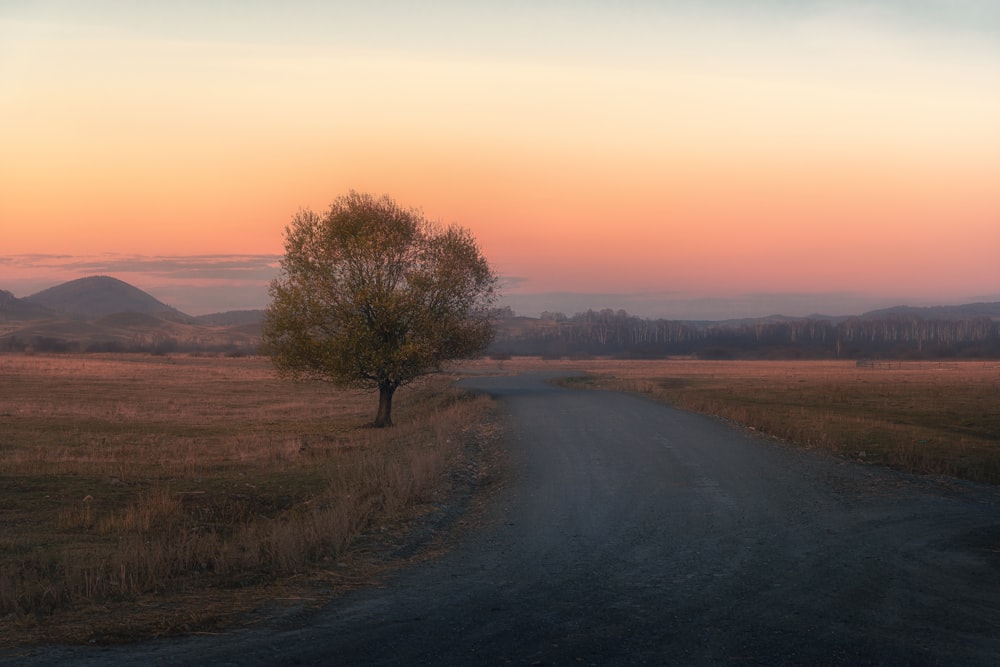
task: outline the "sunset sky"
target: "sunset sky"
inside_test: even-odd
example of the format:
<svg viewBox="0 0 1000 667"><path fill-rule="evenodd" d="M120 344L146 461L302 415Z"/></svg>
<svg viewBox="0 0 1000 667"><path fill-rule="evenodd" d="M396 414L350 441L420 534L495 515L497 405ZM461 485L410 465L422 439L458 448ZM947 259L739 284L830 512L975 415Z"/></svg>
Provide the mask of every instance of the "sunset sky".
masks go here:
<svg viewBox="0 0 1000 667"><path fill-rule="evenodd" d="M112 274L191 314L263 306L283 248L283 229L300 206L321 209L350 189L388 195L442 223L469 227L505 281L505 302L524 314L610 307L653 317L721 319L732 316L858 312L881 306L1000 301L1000 4L991 0L508 2L71 2L0 1L0 286L20 297L81 275Z"/></svg>

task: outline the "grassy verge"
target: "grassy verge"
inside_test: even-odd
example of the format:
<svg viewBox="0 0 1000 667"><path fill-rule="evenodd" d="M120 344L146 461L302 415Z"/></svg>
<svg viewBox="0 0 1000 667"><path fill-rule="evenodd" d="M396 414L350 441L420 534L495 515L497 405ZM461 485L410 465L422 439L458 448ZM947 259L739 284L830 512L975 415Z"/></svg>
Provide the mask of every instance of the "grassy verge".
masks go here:
<svg viewBox="0 0 1000 667"><path fill-rule="evenodd" d="M399 427L383 430L365 428L377 404L371 394L339 391L323 383L294 383L276 378L266 360L192 357L110 356L0 357L0 634L7 646L27 638L89 640L98 635L123 638L199 628L222 613L257 604L267 586L324 571L328 588L362 577L353 568L360 534L391 533L405 521L433 510L449 491L450 472L465 466L469 441L486 437L489 399L468 396L451 388L447 377L434 377L398 393L396 411ZM129 619L125 628L98 621L96 611L103 617ZM128 608L131 613L108 616L108 611Z"/></svg>
<svg viewBox="0 0 1000 667"><path fill-rule="evenodd" d="M680 360L657 362L596 361L569 365L594 374L567 380L568 385L636 392L684 409L718 416L765 434L839 455L923 474L942 474L980 482L1000 483L1000 362L900 363L878 367L859 367L853 362L716 362Z"/></svg>

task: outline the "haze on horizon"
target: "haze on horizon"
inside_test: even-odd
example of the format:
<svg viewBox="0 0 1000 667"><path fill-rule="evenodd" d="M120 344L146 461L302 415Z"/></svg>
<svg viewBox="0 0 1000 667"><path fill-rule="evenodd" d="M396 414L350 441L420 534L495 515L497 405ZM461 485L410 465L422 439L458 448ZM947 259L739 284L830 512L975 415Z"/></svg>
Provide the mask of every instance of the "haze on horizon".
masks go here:
<svg viewBox="0 0 1000 667"><path fill-rule="evenodd" d="M896 304L924 305L1000 300L1000 43L1000 5L972 0L797 2L474 3L438 2L415 7L396 0L371 4L178 2L160 6L43 0L0 4L0 121L6 138L0 169L0 287L22 296L82 275L112 274L191 314L262 306L282 248L283 229L299 207L323 208L349 188L387 194L437 221L468 226L506 280L507 301L517 312L617 307L649 317L705 319L767 315L848 314Z"/></svg>

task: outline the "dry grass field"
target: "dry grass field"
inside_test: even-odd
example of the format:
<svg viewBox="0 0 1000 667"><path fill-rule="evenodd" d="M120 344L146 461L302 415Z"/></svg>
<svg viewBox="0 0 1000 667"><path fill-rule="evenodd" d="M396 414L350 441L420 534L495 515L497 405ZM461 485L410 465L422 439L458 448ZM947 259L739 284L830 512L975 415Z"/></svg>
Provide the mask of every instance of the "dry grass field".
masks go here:
<svg viewBox="0 0 1000 667"><path fill-rule="evenodd" d="M391 543L415 517L433 512L457 471L467 466L471 443L484 442L494 433L488 399L468 396L450 387L451 376L435 376L398 394L395 429L366 429L375 407L373 394L340 391L321 383L299 383L278 379L266 359L131 355L0 356L0 646L32 640L111 641L231 624L238 614L276 599L317 600L368 580L375 545ZM769 436L865 462L1000 484L1000 362L900 363L864 369L853 362L714 361L514 360L468 362L468 371L508 373L523 370L587 373L567 381L573 386L631 391L690 410L716 415Z"/></svg>
<svg viewBox="0 0 1000 667"><path fill-rule="evenodd" d="M389 532L406 520L431 511L448 490L451 471L464 469L469 443L488 437L489 400L466 396L451 387L449 377L436 376L398 392L395 429L366 429L377 404L373 394L341 391L323 383L298 383L277 378L267 359L109 355L0 356L0 635L0 646L29 638L92 641L203 628L215 617L256 602L233 603L238 594L322 570L332 588L355 581L352 551L362 533Z"/></svg>
<svg viewBox="0 0 1000 667"><path fill-rule="evenodd" d="M480 369L542 369L588 373L567 383L572 386L632 391L687 410L715 415L772 437L859 460L923 474L942 474L981 482L1000 483L1000 361L926 362L887 362L862 368L853 361L706 361L682 359L658 361L619 361L615 360L549 361L516 358L508 361L479 361Z"/></svg>

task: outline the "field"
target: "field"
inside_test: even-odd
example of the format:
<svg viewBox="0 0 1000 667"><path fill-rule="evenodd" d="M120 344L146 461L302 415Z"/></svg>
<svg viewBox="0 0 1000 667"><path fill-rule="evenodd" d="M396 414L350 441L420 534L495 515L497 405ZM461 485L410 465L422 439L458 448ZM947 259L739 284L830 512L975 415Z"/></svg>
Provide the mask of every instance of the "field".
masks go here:
<svg viewBox="0 0 1000 667"><path fill-rule="evenodd" d="M398 392L395 429L366 429L376 407L373 394L341 391L323 383L298 383L277 378L266 359L135 355L0 356L0 645L30 640L108 641L221 627L269 600L321 601L348 587L365 583L384 552L419 518L433 516L456 483L455 471L470 471L480 443L496 441L489 400L456 391L445 374ZM564 381L574 387L630 391L689 410L715 415L769 437L867 463L1000 484L1000 362L907 362L859 367L854 362L541 360L471 361L465 367L472 372L505 373L527 370L582 374Z"/></svg>
<svg viewBox="0 0 1000 667"><path fill-rule="evenodd" d="M986 483L1000 484L1000 362L888 362L861 366L853 361L703 361L697 360L633 361L598 360L541 362L516 359L491 363L496 367L572 370L588 374L566 381L571 386L630 391L688 410L715 415L747 428L792 443L873 464L879 464L922 474L941 474Z"/></svg>
<svg viewBox="0 0 1000 667"><path fill-rule="evenodd" d="M262 589L305 575L319 576L333 593L367 575L355 566L367 540L391 542L408 520L433 512L476 445L489 436L489 400L469 397L450 387L450 377L439 375L397 392L395 429L367 429L378 398L369 393L340 391L325 383L300 383L277 378L266 359L113 355L0 356L0 621L2 644L27 638L114 641L136 636L204 628L269 596Z"/></svg>

